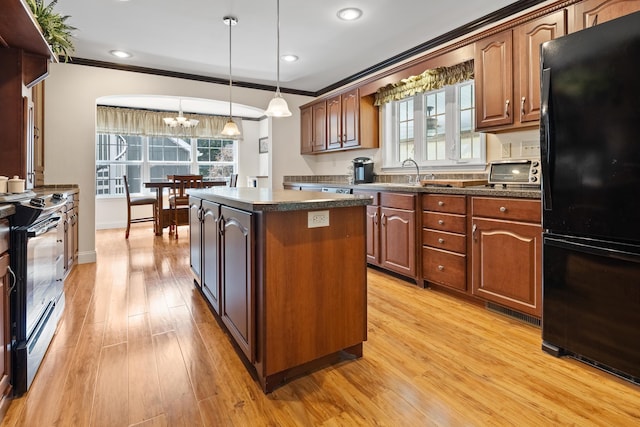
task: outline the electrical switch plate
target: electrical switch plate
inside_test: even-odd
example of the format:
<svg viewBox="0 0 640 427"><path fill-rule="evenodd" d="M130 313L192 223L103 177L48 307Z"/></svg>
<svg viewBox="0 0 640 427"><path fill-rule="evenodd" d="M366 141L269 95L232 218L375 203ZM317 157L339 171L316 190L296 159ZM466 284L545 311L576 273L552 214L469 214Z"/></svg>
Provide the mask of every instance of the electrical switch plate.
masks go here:
<svg viewBox="0 0 640 427"><path fill-rule="evenodd" d="M530 158L533 157L540 157L540 145L539 141L522 141L521 146L521 151L520 156Z"/></svg>
<svg viewBox="0 0 640 427"><path fill-rule="evenodd" d="M502 158L509 158L511 155L511 143L502 143Z"/></svg>
<svg viewBox="0 0 640 427"><path fill-rule="evenodd" d="M314 211L308 212L308 228L327 227L329 226L329 212L327 209L322 211Z"/></svg>

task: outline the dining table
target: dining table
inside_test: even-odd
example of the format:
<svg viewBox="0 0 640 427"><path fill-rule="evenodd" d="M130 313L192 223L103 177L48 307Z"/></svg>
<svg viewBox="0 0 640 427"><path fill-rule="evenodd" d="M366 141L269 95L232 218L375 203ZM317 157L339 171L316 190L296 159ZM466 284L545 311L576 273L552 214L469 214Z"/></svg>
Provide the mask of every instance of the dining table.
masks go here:
<svg viewBox="0 0 640 427"><path fill-rule="evenodd" d="M145 182L143 183L144 187L155 191L157 203L156 203L153 215L155 224L155 234L158 236L162 236L164 228L169 226L171 222L170 217L169 209L164 207L164 197L165 189L171 188L174 184L172 180L166 179L168 180ZM226 186L228 184L226 179L220 179L216 180L203 180L202 185L205 188L216 186Z"/></svg>

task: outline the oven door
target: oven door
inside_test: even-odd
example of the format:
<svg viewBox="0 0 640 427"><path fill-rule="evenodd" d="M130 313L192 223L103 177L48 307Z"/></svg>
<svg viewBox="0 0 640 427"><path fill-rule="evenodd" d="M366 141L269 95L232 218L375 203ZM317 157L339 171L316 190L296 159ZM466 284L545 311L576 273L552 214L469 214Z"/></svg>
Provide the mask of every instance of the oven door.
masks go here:
<svg viewBox="0 0 640 427"><path fill-rule="evenodd" d="M59 229L62 225L61 217L56 214L29 227L26 234L27 240L27 250L24 294L25 298L26 321L25 338L30 339L36 327L52 302L58 299L63 290L63 283L59 278L59 272L63 258L63 249L62 242L58 239Z"/></svg>

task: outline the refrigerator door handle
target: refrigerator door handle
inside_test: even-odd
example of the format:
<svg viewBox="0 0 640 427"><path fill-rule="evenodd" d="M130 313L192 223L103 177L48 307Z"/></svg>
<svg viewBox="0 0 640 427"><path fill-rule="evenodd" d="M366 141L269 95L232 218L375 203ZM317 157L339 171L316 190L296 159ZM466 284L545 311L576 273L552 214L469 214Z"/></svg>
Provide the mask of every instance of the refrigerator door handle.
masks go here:
<svg viewBox="0 0 640 427"><path fill-rule="evenodd" d="M552 160L551 156L550 143L551 136L550 129L550 114L549 109L550 87L550 82L551 68L542 68L541 114L540 129L542 141L541 145L542 177L543 199L543 209L548 211L552 209L551 169L551 164Z"/></svg>
<svg viewBox="0 0 640 427"><path fill-rule="evenodd" d="M638 264L640 264L640 255L632 252L628 252L613 248L609 248L602 246L592 245L574 241L564 238L545 236L544 239L544 244L588 254L596 256L621 260Z"/></svg>

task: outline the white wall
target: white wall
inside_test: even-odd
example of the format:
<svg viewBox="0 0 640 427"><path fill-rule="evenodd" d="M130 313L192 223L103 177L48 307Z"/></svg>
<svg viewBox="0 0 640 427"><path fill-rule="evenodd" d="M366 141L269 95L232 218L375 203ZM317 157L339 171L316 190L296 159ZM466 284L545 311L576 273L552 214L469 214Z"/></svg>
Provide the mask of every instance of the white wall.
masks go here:
<svg viewBox="0 0 640 427"><path fill-rule="evenodd" d="M95 133L96 99L103 96L141 94L195 97L224 100L228 99L228 86L216 84L78 65L70 63L50 64L50 72L45 84L45 184L78 184L80 189L79 258L80 263L95 261L96 200L95 195ZM284 94L294 115L286 119L275 119L271 125L273 140L270 145L272 161L270 173L271 186L281 188L282 176L292 174L311 174L311 169L301 159L299 152L299 106L310 101L309 97ZM234 88L234 102L266 109L273 92L241 88ZM258 167L258 161L251 158L253 154L243 152L240 159L241 163L248 162L249 168ZM257 137L260 127L255 127L252 138L256 139L254 149L249 148L258 158Z"/></svg>
<svg viewBox="0 0 640 427"><path fill-rule="evenodd" d="M80 188L79 253L80 262L91 262L95 260L95 233L97 216L102 226L124 224L123 217L111 218L106 208L125 214L124 199L113 200L100 207L100 215L96 216L95 179L95 131L96 99L103 96L143 94L194 97L223 100L228 100L228 86L209 83L64 63L50 64L50 72L45 84L45 184L78 184ZM245 140L239 154L239 184L246 185L246 175L263 175L266 171L269 177L265 185L272 188L281 188L284 175L325 175L346 174L352 158L363 156L372 158L376 164L376 173L381 163L381 149L358 150L317 155L300 155L300 106L312 100L308 97L284 94L293 115L288 118L262 120L258 122L244 121ZM521 141L537 140L537 130L510 134L488 135L487 159L492 160L502 158L501 147L504 140L516 147ZM233 99L237 103L266 109L273 92L235 87ZM258 155L258 137L269 137L269 156Z"/></svg>

